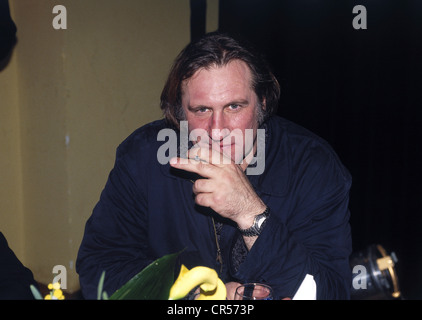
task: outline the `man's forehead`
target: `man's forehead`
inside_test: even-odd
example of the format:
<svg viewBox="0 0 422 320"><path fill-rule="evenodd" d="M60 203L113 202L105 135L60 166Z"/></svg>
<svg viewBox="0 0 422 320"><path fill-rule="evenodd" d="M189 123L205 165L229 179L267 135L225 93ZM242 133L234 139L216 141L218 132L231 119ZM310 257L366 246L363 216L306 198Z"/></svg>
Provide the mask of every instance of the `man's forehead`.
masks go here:
<svg viewBox="0 0 422 320"><path fill-rule="evenodd" d="M252 89L252 77L250 69L245 62L238 60L234 60L223 66L213 65L207 68L202 68L196 71L192 77L183 81L182 86L182 94L185 94L189 90L191 95L194 92L201 90L205 93L214 90L223 90L226 88L236 89L235 88L247 90Z"/></svg>
<svg viewBox="0 0 422 320"><path fill-rule="evenodd" d="M236 59L230 61L226 64L222 65L212 64L209 66L198 69L191 77L183 81L183 85L186 86L190 82L198 78L201 74L216 71L225 71L228 73L242 77L246 81L251 81L251 69L244 61Z"/></svg>

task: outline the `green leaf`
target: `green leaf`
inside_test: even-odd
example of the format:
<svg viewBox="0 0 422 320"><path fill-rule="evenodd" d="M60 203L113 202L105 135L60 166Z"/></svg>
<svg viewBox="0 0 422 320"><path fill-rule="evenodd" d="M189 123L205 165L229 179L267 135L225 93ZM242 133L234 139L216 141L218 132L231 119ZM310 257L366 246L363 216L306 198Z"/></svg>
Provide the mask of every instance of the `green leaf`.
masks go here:
<svg viewBox="0 0 422 320"><path fill-rule="evenodd" d="M145 268L109 297L109 300L168 300L170 289L175 280L174 271L178 255L179 256L180 252L178 253L170 254L156 260Z"/></svg>
<svg viewBox="0 0 422 320"><path fill-rule="evenodd" d="M102 273L100 278L99 283L97 290L97 300L101 300L101 298L103 294L103 288L105 276L105 271L102 272L104 273Z"/></svg>
<svg viewBox="0 0 422 320"><path fill-rule="evenodd" d="M102 295L102 299L105 300L109 300L108 294L105 292L103 292Z"/></svg>

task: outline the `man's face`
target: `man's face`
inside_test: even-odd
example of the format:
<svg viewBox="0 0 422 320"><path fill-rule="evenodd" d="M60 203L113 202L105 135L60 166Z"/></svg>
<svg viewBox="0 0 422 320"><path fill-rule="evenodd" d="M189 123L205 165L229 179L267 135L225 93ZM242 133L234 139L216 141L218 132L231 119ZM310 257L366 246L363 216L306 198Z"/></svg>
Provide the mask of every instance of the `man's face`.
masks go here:
<svg viewBox="0 0 422 320"><path fill-rule="evenodd" d="M184 82L182 96L182 105L189 128L190 133L194 130L200 132L206 132L207 138L202 136L198 146L212 148L219 151L236 163L240 163L247 156L254 153L256 136L258 124L257 108L261 108L257 97L251 86L251 73L249 68L243 61L235 60L222 67L214 66L208 69L200 69L189 79ZM252 129L248 134L245 129Z"/></svg>

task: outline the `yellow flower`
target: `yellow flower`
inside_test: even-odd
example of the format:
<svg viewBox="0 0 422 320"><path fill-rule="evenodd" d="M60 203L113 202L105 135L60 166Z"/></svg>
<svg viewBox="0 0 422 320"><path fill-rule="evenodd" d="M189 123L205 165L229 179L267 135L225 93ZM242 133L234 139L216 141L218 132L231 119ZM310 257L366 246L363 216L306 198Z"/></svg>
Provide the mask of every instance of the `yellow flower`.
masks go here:
<svg viewBox="0 0 422 320"><path fill-rule="evenodd" d="M60 299L64 297L63 294L62 290L58 289L56 291L55 289L53 294L55 298Z"/></svg>
<svg viewBox="0 0 422 320"><path fill-rule="evenodd" d="M169 300L176 300L184 297L193 289L198 286L200 287L200 293L197 299L200 300L222 300L226 299L226 288L223 282L218 277L216 271L210 268L201 266L192 268L190 271L183 265L182 266L179 275L172 287L169 296Z"/></svg>
<svg viewBox="0 0 422 320"><path fill-rule="evenodd" d="M60 283L58 282L53 283L55 284L49 283L48 286L47 286L50 291L50 294L48 294L43 298L46 300L63 300L64 298L64 296L62 291L60 288Z"/></svg>

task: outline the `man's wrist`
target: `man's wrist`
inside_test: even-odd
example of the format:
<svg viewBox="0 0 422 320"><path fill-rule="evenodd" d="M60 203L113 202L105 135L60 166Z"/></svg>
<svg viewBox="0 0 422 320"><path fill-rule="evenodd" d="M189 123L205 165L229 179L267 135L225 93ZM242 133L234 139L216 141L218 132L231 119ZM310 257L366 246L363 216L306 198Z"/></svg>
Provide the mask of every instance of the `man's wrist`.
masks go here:
<svg viewBox="0 0 422 320"><path fill-rule="evenodd" d="M270 214L269 212L269 208L267 206L264 211L261 213L255 216L255 217L252 224L249 228L242 228L242 227L238 225L238 228L240 232L243 236L249 237L258 236L261 232Z"/></svg>
<svg viewBox="0 0 422 320"><path fill-rule="evenodd" d="M257 206L256 204L253 208L245 209L244 209L245 214L240 220L236 221L237 225L239 229L247 229L253 226L256 217L264 212L267 208L267 206L261 201Z"/></svg>

